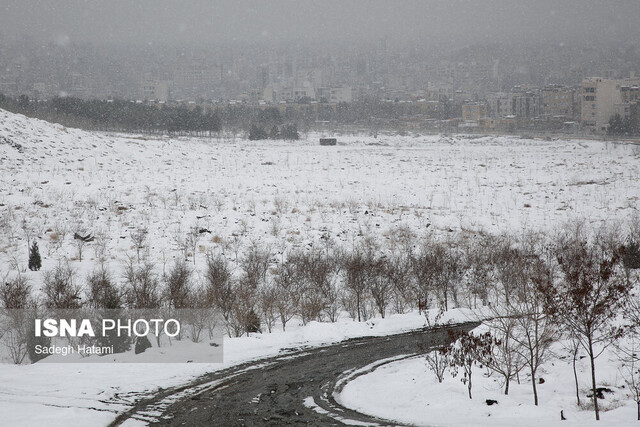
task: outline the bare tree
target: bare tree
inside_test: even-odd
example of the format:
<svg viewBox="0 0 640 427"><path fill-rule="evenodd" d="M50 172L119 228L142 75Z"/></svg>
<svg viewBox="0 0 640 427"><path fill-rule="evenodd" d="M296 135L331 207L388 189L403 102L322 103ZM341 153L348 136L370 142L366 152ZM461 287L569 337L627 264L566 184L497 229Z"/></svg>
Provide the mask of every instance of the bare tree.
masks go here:
<svg viewBox="0 0 640 427"><path fill-rule="evenodd" d="M192 226L187 234L185 241L185 246L191 249L193 256L193 263L196 264L196 256L198 243L200 235L199 228L198 226ZM186 253L185 256L186 259Z"/></svg>
<svg viewBox="0 0 640 427"><path fill-rule="evenodd" d="M356 249L345 257L343 269L345 276L345 284L349 292L352 299L358 321L367 320L368 316L366 304L366 295L369 288L370 270L371 265L374 261L374 254L370 251L365 252L361 249Z"/></svg>
<svg viewBox="0 0 640 427"><path fill-rule="evenodd" d="M465 254L467 277L468 303L469 307L477 308L478 302L478 298L480 298L481 305L486 306L489 301L490 290L494 283L494 278L493 241L493 237L484 237L477 240L472 240L465 245L466 255Z"/></svg>
<svg viewBox="0 0 640 427"><path fill-rule="evenodd" d="M137 262L140 263L140 250L144 249L148 234L148 230L145 228L140 228L135 231L130 232L130 236L136 250Z"/></svg>
<svg viewBox="0 0 640 427"><path fill-rule="evenodd" d="M271 333L277 318L278 318L278 300L279 296L278 289L274 283L263 283L258 290L258 294L260 311L266 324L269 333Z"/></svg>
<svg viewBox="0 0 640 427"><path fill-rule="evenodd" d="M519 373L525 365L524 350L522 347L522 339L519 335L521 332L518 327L518 321L514 317L501 315L500 313L494 313L491 319L485 322L492 331L493 339L492 351L489 358L484 361L486 366L494 372L501 376L504 386L504 394L508 396L510 383ZM531 380L535 383L535 375Z"/></svg>
<svg viewBox="0 0 640 427"><path fill-rule="evenodd" d="M520 248L516 247L511 236L500 236L492 258L497 280L502 286L502 294L505 298L505 302L509 304L513 292L517 289L522 289L522 281L524 277L521 273L525 267L521 264L525 261L525 257Z"/></svg>
<svg viewBox="0 0 640 427"><path fill-rule="evenodd" d="M421 341L418 344L419 349L425 354L426 365L434 374L439 383L443 382L446 370L450 365L450 361L448 357L448 346L452 345L449 343L433 350L430 340L427 342ZM441 307L438 312L432 315L429 311L425 311L425 318L427 327L432 328L440 326L441 320L445 310Z"/></svg>
<svg viewBox="0 0 640 427"><path fill-rule="evenodd" d="M260 283L264 282L269 265L271 256L271 253L269 249L253 244L248 250L244 257L240 260L239 265L242 271L243 281L249 286L256 289Z"/></svg>
<svg viewBox="0 0 640 427"><path fill-rule="evenodd" d="M93 241L94 237L89 233L90 234L83 235L78 232L77 232L75 233L74 234L74 243L77 249L79 262L80 261L82 261L82 254L84 246L88 243Z"/></svg>
<svg viewBox="0 0 640 427"><path fill-rule="evenodd" d="M617 347L618 358L622 365L619 369L619 371L627 386L632 398L637 403L637 420L640 421L640 341L637 332L634 331L628 338L627 343L624 345Z"/></svg>
<svg viewBox="0 0 640 427"><path fill-rule="evenodd" d="M36 314L37 306L36 302L31 295L31 289L24 277L19 275L10 281L5 278L4 282L0 287L0 323L0 345L8 351L11 361L15 364L22 364L35 343L32 338L33 319ZM48 344L49 339L43 336L41 344ZM37 361L35 357L30 360Z"/></svg>
<svg viewBox="0 0 640 427"><path fill-rule="evenodd" d="M255 306L258 299L257 295L258 289L252 281L247 280L246 276L238 281L235 287L235 302L231 311L230 322L231 329L235 337L242 336L245 332L248 334L254 326L255 319Z"/></svg>
<svg viewBox="0 0 640 427"><path fill-rule="evenodd" d="M544 291L547 298L547 311L556 316L576 337L587 352L591 367L591 383L596 421L600 419L599 412L595 361L607 347L616 341L622 334L623 330L614 323L616 317L622 310L630 291L630 286L619 271L620 253L605 245L601 245L602 241L589 242L579 226L575 232L560 241L558 247L558 263L563 276L559 287L546 286Z"/></svg>
<svg viewBox="0 0 640 427"><path fill-rule="evenodd" d="M429 308L431 295L435 288L437 278L440 273L442 266L432 254L432 243L425 242L418 253L411 255L411 259L412 271L415 277L414 286L415 284L415 294L417 298L417 305L420 310Z"/></svg>
<svg viewBox="0 0 640 427"><path fill-rule="evenodd" d="M297 275L297 264L290 258L277 265L275 269L273 277L275 289L277 294L276 303L276 309L279 316L283 331L286 329L287 322L292 319L295 314L298 310L299 303L301 298L301 289Z"/></svg>
<svg viewBox="0 0 640 427"><path fill-rule="evenodd" d="M389 301L393 284L390 279L392 277L386 273L391 269L389 260L384 258L379 258L375 260L372 259L369 265L368 275L369 287L373 302L381 317L384 318Z"/></svg>
<svg viewBox="0 0 640 427"><path fill-rule="evenodd" d="M190 337L192 342L197 343L201 341L201 334L206 328L209 332L209 338L213 338L213 332L215 331L219 319L218 312L212 308L208 301L208 295L206 287L201 286L196 288L192 292L192 301L188 310L179 310L185 314L185 318L188 323L191 332Z"/></svg>
<svg viewBox="0 0 640 427"><path fill-rule="evenodd" d="M443 265L443 269L440 275L437 283L437 287L440 291L445 310L449 309L449 298L451 298L456 306L459 306L458 295L458 290L461 279L464 274L465 263L462 257L462 253L457 248L458 244L450 241L438 246L444 247L435 254Z"/></svg>
<svg viewBox="0 0 640 427"><path fill-rule="evenodd" d="M398 254L393 255L389 258L384 272L385 280L389 282L391 288L393 311L397 313L403 313L414 304L416 299L413 290L413 274L412 276L410 257L407 255Z"/></svg>
<svg viewBox="0 0 640 427"><path fill-rule="evenodd" d="M212 306L219 309L224 320L228 335L231 336L231 318L236 302L235 284L233 280L233 274L226 259L222 256L208 256L207 261L207 268L205 274L205 283L207 299Z"/></svg>
<svg viewBox="0 0 640 427"><path fill-rule="evenodd" d="M453 345L447 348L447 356L450 363L451 372L453 377L457 377L460 367L463 371L463 376L460 381L467 386L469 399L472 399L472 378L473 366L480 362L485 362L491 359L493 339L490 332L475 336L471 331L467 333L459 333Z"/></svg>

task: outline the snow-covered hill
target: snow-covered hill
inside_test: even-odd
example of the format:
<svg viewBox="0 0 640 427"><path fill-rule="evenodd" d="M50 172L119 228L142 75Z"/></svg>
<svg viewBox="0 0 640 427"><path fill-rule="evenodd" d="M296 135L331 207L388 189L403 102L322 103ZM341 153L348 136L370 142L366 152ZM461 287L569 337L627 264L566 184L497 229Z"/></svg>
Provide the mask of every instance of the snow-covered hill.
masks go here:
<svg viewBox="0 0 640 427"><path fill-rule="evenodd" d="M84 270L106 256L116 268L134 252L131 234L146 228L149 256L158 263L167 262L184 251L184 240L193 227L212 231L197 238L196 265L207 251L234 251L251 241L263 242L281 250L317 244L321 236L349 246L367 234L384 241L395 228L410 227L419 235L429 228L438 232L466 230L496 232L519 231L523 228L552 229L577 216L593 223L629 218L639 204L640 147L613 143L524 140L502 137L479 138L420 136L341 137L338 147L319 147L316 134L298 142L158 138L90 133L0 111L0 199L3 242L0 251L5 257L1 269L7 271L6 255L11 255L19 265L26 263L26 235L38 239L47 267L60 260L78 257L71 238L75 231L93 232L97 242L77 266Z"/></svg>

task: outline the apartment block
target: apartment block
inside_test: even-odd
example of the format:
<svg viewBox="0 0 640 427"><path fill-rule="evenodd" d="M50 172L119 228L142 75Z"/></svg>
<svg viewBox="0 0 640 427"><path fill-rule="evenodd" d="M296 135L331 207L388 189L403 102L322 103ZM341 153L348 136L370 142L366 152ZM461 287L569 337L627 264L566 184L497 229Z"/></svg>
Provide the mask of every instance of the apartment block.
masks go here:
<svg viewBox="0 0 640 427"><path fill-rule="evenodd" d="M608 130L609 121L617 112L622 115L627 114L624 107L638 99L638 91L636 87L640 86L640 79L635 78L625 79L605 79L598 77L584 79L581 86L582 108L581 121L583 129L595 133L604 133Z"/></svg>
<svg viewBox="0 0 640 427"><path fill-rule="evenodd" d="M462 118L464 122L478 122L482 119L487 118L487 106L485 103L477 102L471 103L466 103L462 105Z"/></svg>
<svg viewBox="0 0 640 427"><path fill-rule="evenodd" d="M571 120L575 115L574 105L575 105L576 90L574 88L560 85L550 85L542 88L540 92L541 98L541 109L542 115L551 118L563 117Z"/></svg>

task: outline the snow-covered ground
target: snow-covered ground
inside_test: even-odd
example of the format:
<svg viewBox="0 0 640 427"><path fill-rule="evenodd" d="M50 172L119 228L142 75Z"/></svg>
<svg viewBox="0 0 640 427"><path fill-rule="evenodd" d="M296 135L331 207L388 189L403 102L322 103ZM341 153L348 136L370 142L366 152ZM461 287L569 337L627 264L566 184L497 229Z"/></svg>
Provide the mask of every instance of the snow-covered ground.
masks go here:
<svg viewBox="0 0 640 427"><path fill-rule="evenodd" d="M339 137L338 147L319 147L317 134L297 142L170 138L88 133L0 111L0 275L14 276L19 269L36 291L41 287L43 271L67 260L81 279L102 261L119 276L128 259L138 257L131 237L143 228L148 232L142 256L149 258L161 271L185 252L201 275L206 252L222 253L233 259L254 241L271 247L275 257L293 248L316 246L331 241L348 247L369 236L391 245L395 231L407 227L419 236L435 230L436 235L462 231L519 232L525 228L553 230L575 217L596 225L606 221L627 221L639 208L640 146L590 141L549 141L500 137L422 136ZM344 318L337 324L292 325L287 332L224 340L224 365L182 364L70 364L0 365L0 412L7 425L68 425L106 424L139 395L184 382L205 371L276 353L286 347L334 342L347 337L394 332L423 325L423 318L414 313L360 325ZM528 406L524 385L515 388L509 400L502 398L490 418L478 418L478 424L495 422L511 408L531 415L531 423L558 418L560 405L570 415L571 386L564 385L564 376L548 366L547 383L541 386L541 401L547 396L549 404L536 411ZM414 401L420 404L433 395L447 395L435 388L419 359L390 365L370 375L383 375L396 368L395 378L415 377L416 388L426 392ZM42 271L27 271L27 239L37 239L43 259ZM73 240L73 232L92 233L96 240L85 246L81 262ZM440 389L465 399L464 387L454 378ZM499 396L498 387L478 378L477 392ZM210 230L198 235L194 247L184 245L193 228ZM469 409L485 416L488 410L478 398ZM348 399L348 390L376 377L364 376L349 385L342 398ZM384 394L389 404L389 395L401 396L390 388ZM602 416L629 410L625 407ZM587 421L591 412L578 415ZM548 391L556 384L556 396Z"/></svg>
<svg viewBox="0 0 640 427"><path fill-rule="evenodd" d="M218 251L233 256L254 241L270 245L279 254L293 247L307 247L329 239L348 246L368 235L387 243L395 230L409 226L419 237L429 229L438 232L469 230L519 233L525 228L552 230L574 217L593 223L629 218L639 206L640 146L590 141L548 141L501 137L419 136L339 137L341 146L319 147L316 134L297 142L202 139L177 139L93 134L0 111L0 230L5 237L0 244L3 270L26 264L26 236L37 238L44 257L43 270L69 258L81 274L103 257L115 268L120 268L128 256L137 256L131 236L140 229L148 230L146 249L160 267L168 266L184 247L187 234L195 227L212 232L197 235L195 262L201 267L206 251ZM97 239L85 247L81 263L71 237L75 231L91 232ZM38 284L41 273L26 272ZM21 144L20 151L9 144ZM186 248L192 260L193 249Z"/></svg>
<svg viewBox="0 0 640 427"><path fill-rule="evenodd" d="M614 393L604 393L605 399L599 401L601 408L601 421L595 422L593 408L588 407L589 401L586 397L591 379L587 357L578 362L579 379L582 408L577 407L571 360L553 360L545 364L540 375L544 383L538 384L539 406L534 405L531 384L525 373L521 374L521 383L512 382L508 396L504 396L504 387L495 376L488 377L486 369L475 366L473 376L472 399L468 399L467 388L460 380L461 375L454 379L448 372L441 384L427 367L424 357L416 357L386 364L347 383L336 399L340 404L363 413L414 425L447 426L564 426L630 426L638 424L636 403L627 395L623 381L613 363L607 363L605 354L597 361L599 384L610 388ZM497 400L497 404L487 406L486 399ZM561 410L567 420L561 421Z"/></svg>

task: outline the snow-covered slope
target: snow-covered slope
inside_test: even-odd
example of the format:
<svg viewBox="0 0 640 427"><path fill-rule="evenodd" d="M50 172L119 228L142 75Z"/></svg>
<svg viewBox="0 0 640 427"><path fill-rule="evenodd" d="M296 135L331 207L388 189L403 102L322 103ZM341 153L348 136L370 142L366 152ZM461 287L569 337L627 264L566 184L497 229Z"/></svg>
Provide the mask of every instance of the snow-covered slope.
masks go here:
<svg viewBox="0 0 640 427"><path fill-rule="evenodd" d="M409 227L419 235L429 230L519 232L524 228L553 230L575 216L596 224L604 221L627 220L639 204L640 150L637 146L597 142L540 141L498 137L477 138L422 136L339 137L342 146L318 147L316 134L298 142L248 141L241 140L148 138L84 132L0 111L0 196L2 228L0 234L6 236L0 253L13 253L21 263L26 261L25 234L36 237L45 256L45 266L77 256L71 237L75 231L93 232L97 241L78 265L82 271L106 255L117 268L133 251L131 234L142 228L148 230L148 255L159 264L179 255L186 236L193 227L209 229L212 233L198 236L195 255L198 266L206 251L235 252L251 242L263 242L281 250L318 244L320 236L349 246L367 234L383 241L400 227Z"/></svg>

